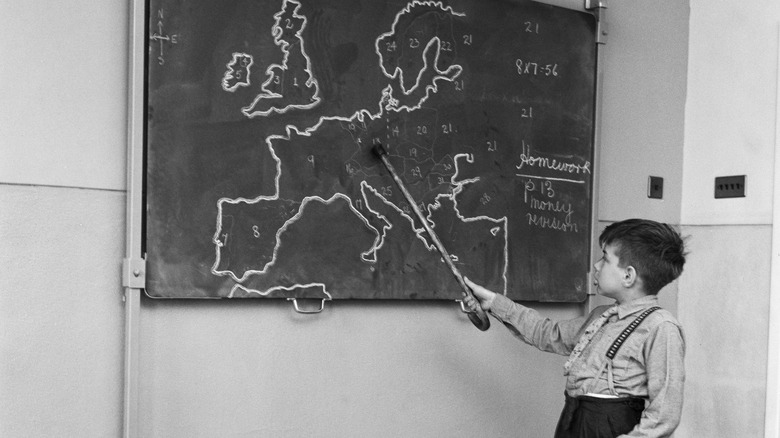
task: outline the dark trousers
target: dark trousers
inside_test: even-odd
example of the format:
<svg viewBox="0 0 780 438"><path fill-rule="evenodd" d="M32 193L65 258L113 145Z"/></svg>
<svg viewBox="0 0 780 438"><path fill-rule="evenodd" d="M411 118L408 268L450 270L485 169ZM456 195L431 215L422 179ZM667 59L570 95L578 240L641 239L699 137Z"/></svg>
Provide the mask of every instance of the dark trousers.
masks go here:
<svg viewBox="0 0 780 438"><path fill-rule="evenodd" d="M644 407L644 400L640 398L611 398L605 399L587 396L571 397L566 394L565 405L556 429L555 438L613 438L631 431L639 421Z"/></svg>

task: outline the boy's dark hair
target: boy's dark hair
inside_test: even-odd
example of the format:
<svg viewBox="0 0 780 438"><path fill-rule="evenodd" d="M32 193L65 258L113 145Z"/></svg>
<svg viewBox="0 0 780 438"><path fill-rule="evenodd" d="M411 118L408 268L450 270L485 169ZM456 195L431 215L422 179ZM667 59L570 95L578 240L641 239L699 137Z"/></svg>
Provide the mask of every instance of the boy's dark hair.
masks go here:
<svg viewBox="0 0 780 438"><path fill-rule="evenodd" d="M655 295L666 285L679 277L682 272L686 254L683 240L679 233L669 225L645 219L630 219L614 223L606 227L599 237L599 242L602 247L606 245L615 244L615 254L619 257L619 267L633 266L642 280L647 293Z"/></svg>

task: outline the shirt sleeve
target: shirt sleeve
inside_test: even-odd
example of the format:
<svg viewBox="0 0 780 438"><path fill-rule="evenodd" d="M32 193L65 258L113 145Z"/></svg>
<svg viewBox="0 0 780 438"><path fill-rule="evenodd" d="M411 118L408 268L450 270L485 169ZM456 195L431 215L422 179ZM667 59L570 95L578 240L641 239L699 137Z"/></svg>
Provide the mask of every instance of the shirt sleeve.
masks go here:
<svg viewBox="0 0 780 438"><path fill-rule="evenodd" d="M502 295L497 295L489 312L502 321L507 328L517 337L526 343L534 346L543 351L565 355L569 355L580 336L582 328L587 318L582 317L564 321L553 321L540 315L537 311L521 305Z"/></svg>
<svg viewBox="0 0 780 438"><path fill-rule="evenodd" d="M644 349L649 401L643 412L638 425L628 435L620 435L624 437L647 438L666 437L670 436L679 424L682 408L684 380L684 339L681 329L672 322L662 322L651 334L646 343Z"/></svg>

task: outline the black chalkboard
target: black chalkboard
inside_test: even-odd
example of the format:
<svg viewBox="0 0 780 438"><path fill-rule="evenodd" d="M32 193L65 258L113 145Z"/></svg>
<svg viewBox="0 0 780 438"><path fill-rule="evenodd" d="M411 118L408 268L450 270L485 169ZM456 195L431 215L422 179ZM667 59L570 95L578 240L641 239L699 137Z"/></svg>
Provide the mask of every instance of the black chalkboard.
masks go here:
<svg viewBox="0 0 780 438"><path fill-rule="evenodd" d="M151 0L148 7L147 122L145 201L146 294L161 298L285 297L348 299L459 299L462 292L380 161L371 152L372 144L381 143L463 274L516 300L581 302L587 293L591 240L592 172L596 55L594 15L523 0L380 1L376 0Z"/></svg>

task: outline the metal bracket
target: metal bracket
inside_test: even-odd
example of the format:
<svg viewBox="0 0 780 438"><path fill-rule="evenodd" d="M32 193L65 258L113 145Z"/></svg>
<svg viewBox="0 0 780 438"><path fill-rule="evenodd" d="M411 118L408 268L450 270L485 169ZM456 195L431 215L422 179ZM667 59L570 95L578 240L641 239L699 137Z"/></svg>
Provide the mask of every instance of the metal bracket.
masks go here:
<svg viewBox="0 0 780 438"><path fill-rule="evenodd" d="M606 18L606 8L607 10L606 0L585 0L585 9L594 12L597 19L596 40L596 44L606 44L608 33L608 26Z"/></svg>
<svg viewBox="0 0 780 438"><path fill-rule="evenodd" d="M329 300L326 298L321 300L320 308L310 309L305 309L301 308L298 304L298 298L287 298L288 301L292 301L295 311L299 313L306 314L313 314L322 312L324 309L325 301Z"/></svg>
<svg viewBox="0 0 780 438"><path fill-rule="evenodd" d="M145 288L146 261L140 258L131 258L133 259L123 258L122 273L122 283L124 287L139 289Z"/></svg>
<svg viewBox="0 0 780 438"><path fill-rule="evenodd" d="M606 0L585 0L585 9L590 10L598 8L606 8Z"/></svg>

